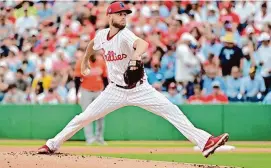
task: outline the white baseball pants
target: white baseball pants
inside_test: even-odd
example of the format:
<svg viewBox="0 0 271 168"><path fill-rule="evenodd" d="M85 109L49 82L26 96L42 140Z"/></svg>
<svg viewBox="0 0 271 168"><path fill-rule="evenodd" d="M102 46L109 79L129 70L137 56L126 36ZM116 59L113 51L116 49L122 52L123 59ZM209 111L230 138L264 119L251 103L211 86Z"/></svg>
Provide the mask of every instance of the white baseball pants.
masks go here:
<svg viewBox="0 0 271 168"><path fill-rule="evenodd" d="M204 131L194 127L193 125L181 111L177 106L173 104L163 95L159 92L154 89L148 82L144 82L144 83L132 89L123 89L118 87L114 84L110 83L104 91L90 104L84 112L74 117L63 130L52 139L49 139L46 144L50 149L54 151L58 150L61 144L65 141L69 139L77 132L88 124L98 119L119 108L126 106L137 106L147 110L166 119L172 124L189 140L198 146L202 150L211 135Z"/></svg>

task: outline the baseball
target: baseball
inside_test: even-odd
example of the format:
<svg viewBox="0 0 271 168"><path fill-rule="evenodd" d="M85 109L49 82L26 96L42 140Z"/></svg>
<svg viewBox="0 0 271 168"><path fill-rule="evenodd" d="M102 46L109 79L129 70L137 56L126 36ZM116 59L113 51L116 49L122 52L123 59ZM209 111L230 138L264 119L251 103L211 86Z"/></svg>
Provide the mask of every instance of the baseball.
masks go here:
<svg viewBox="0 0 271 168"><path fill-rule="evenodd" d="M89 68L88 67L85 71L84 69L83 75L86 76L90 74L91 72Z"/></svg>

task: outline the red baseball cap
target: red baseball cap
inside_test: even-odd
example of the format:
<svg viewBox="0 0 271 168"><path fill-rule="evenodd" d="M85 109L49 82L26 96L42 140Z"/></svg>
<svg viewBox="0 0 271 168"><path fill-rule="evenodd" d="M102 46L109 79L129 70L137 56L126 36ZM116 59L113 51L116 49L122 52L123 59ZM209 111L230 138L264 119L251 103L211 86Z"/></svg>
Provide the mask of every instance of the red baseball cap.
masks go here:
<svg viewBox="0 0 271 168"><path fill-rule="evenodd" d="M132 13L132 12L129 7L124 4L123 2L117 1L118 2L114 2L111 4L110 5L107 9L107 15L110 14L116 13L124 11L128 14Z"/></svg>

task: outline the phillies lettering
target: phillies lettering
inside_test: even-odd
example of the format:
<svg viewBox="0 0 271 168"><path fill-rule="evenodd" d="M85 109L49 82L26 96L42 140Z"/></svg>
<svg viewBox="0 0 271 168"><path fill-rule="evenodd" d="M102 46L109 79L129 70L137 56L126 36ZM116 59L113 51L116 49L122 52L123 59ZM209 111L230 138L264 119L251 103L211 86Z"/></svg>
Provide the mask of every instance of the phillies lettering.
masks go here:
<svg viewBox="0 0 271 168"><path fill-rule="evenodd" d="M117 54L113 51L107 51L109 52L105 55L105 59L108 61L116 61L121 60L128 57L127 56L126 54L122 54L116 55Z"/></svg>

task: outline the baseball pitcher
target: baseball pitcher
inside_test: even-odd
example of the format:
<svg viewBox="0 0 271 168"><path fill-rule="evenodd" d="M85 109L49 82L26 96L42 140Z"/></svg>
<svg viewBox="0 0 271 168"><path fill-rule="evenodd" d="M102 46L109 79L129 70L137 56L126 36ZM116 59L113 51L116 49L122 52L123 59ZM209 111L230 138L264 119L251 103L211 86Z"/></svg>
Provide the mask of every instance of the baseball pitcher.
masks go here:
<svg viewBox="0 0 271 168"><path fill-rule="evenodd" d="M83 113L74 117L62 131L53 138L48 140L45 145L38 149L38 154L49 154L58 150L63 142L69 139L78 131L89 123L94 121L121 107L131 105L138 106L164 118L172 124L189 140L195 144L201 149L203 156L207 157L228 140L229 134L225 133L217 137L213 137L208 133L195 127L180 110L177 106L172 104L166 97L156 90L147 82L146 77L141 59L141 55L147 51L148 43L142 39L138 37L126 27L126 16L132 12L123 2L112 2L107 9L107 15L109 23L109 28L98 31L94 39L89 42L81 67L81 71L83 75L87 75L90 71L91 67L89 67L88 61L91 55L93 55L95 51L102 50L106 61L108 76L110 82L103 92L89 105Z"/></svg>

